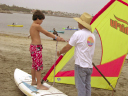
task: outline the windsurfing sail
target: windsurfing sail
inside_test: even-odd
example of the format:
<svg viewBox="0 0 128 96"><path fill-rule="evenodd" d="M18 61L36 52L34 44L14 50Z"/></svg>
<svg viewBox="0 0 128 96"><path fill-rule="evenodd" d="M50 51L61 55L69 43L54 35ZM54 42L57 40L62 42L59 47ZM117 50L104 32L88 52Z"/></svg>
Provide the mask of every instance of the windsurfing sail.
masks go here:
<svg viewBox="0 0 128 96"><path fill-rule="evenodd" d="M93 18L91 23L92 29L93 32L96 29L99 35L101 41L102 51L102 55L100 65L97 65L97 67L106 78L111 84L115 89L117 82L117 81L120 75L126 55L128 52L128 0L112 0L106 4ZM64 56L58 58L59 60L59 62L55 62L56 66L55 67L55 82L60 83L71 84L75 84L74 77L74 70L62 71L60 71L66 64L71 58L74 54L74 47L68 51ZM98 71L93 66L93 72L91 76L91 87L101 88L103 89L114 90L109 85L104 79ZM52 67L43 79L46 80L50 81L48 82L53 82L54 72L54 68Z"/></svg>

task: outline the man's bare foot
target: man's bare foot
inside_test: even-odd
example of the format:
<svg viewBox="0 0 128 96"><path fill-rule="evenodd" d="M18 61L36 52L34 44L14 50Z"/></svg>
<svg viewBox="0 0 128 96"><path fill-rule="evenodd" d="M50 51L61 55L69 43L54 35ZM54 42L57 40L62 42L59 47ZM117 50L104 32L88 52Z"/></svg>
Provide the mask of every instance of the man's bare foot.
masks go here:
<svg viewBox="0 0 128 96"><path fill-rule="evenodd" d="M44 90L49 90L49 88L43 85L39 85L41 86L37 86L37 89Z"/></svg>
<svg viewBox="0 0 128 96"><path fill-rule="evenodd" d="M32 81L31 85L37 85L37 82L36 81Z"/></svg>

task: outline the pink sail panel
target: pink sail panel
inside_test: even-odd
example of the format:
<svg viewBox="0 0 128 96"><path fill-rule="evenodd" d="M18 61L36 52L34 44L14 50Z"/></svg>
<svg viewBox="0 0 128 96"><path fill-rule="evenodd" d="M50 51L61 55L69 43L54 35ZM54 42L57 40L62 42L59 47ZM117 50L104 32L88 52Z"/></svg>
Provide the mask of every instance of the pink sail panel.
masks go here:
<svg viewBox="0 0 128 96"><path fill-rule="evenodd" d="M106 63L102 65L98 65L97 67L105 77L118 77L121 70L122 65L125 57L126 55L123 56L110 62ZM55 77L74 77L74 70L69 70L71 71L61 71L57 73ZM91 76L94 77L92 76L97 76L101 77L100 73L94 68L96 67L93 67L93 72Z"/></svg>

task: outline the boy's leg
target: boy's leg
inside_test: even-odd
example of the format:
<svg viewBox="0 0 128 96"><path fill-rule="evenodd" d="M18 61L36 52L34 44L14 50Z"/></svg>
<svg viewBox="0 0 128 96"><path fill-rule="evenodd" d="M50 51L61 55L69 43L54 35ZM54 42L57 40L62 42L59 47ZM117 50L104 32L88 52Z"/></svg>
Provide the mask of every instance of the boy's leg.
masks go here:
<svg viewBox="0 0 128 96"><path fill-rule="evenodd" d="M37 79L37 89L46 90L48 90L48 88L42 85L41 82L41 70L43 70L43 66L42 53L42 45L30 45L30 51L32 58L33 62L32 67L34 69L31 69L32 77L33 81L34 81L36 76Z"/></svg>
<svg viewBox="0 0 128 96"><path fill-rule="evenodd" d="M36 85L37 84L36 79L36 70L32 68L31 68L32 80L31 86L32 85Z"/></svg>
<svg viewBox="0 0 128 96"><path fill-rule="evenodd" d="M41 69L40 71L36 71L37 83L37 89L44 90L48 90L49 88L42 85L41 82Z"/></svg>

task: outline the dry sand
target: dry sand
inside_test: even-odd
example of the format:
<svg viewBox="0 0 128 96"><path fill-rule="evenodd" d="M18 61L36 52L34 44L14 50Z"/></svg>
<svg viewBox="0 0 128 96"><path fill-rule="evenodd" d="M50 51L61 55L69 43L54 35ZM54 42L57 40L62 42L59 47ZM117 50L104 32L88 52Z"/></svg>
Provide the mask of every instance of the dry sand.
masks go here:
<svg viewBox="0 0 128 96"><path fill-rule="evenodd" d="M14 81L14 72L15 68L18 68L29 73L30 75L31 63L31 59L29 51L29 47L31 40L26 37L17 36L2 34L0 34L0 96L24 96L24 94L19 90ZM44 69L42 72L42 77L44 76L51 67L55 61L56 45L56 41L50 40L43 40L42 38L43 49L43 53L42 51L44 64ZM116 91L113 95L114 96L128 96L128 64L125 60L125 63L122 69L122 70L121 74L116 86ZM55 83L54 87L58 89L63 92L69 96L77 96L77 91L74 85L59 84ZM112 91L100 89L94 88L92 88L92 96L112 96L112 92ZM98 55L100 51L98 47L95 51L94 61L98 63L101 61L97 58L101 58ZM67 42L58 42L58 45L57 50L60 50L63 46L67 44ZM53 83L48 83L51 84Z"/></svg>

